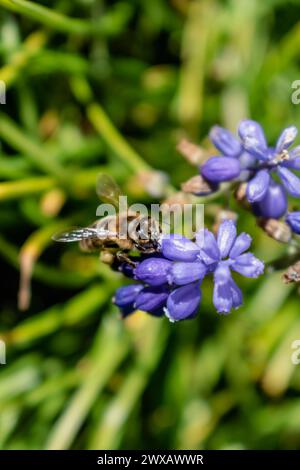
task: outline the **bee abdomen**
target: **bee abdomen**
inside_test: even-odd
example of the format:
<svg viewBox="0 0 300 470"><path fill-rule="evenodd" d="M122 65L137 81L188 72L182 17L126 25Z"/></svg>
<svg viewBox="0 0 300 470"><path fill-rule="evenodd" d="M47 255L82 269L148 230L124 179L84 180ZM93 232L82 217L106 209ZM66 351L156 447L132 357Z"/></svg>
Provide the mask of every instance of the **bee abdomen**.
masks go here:
<svg viewBox="0 0 300 470"><path fill-rule="evenodd" d="M80 244L79 244L82 251L90 252L93 251L99 250L102 245L102 241L96 238L92 238L88 239L85 239L80 241Z"/></svg>

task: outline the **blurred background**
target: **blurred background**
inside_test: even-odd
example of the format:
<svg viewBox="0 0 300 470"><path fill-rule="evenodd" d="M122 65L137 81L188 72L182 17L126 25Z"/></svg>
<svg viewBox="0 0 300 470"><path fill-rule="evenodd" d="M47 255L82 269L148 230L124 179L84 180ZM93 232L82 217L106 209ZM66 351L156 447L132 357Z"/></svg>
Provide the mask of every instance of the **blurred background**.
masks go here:
<svg viewBox="0 0 300 470"><path fill-rule="evenodd" d="M52 234L74 225L86 226L94 220L98 199L95 190L96 176L102 171L114 176L131 202L153 202L139 176L153 168L167 172L174 187L198 172L176 152L176 143L184 137L208 147L207 132L215 122L235 131L239 120L248 116L261 122L272 144L283 126L300 123L300 105L291 104L292 82L300 78L300 2L283 0L116 0L62 0L33 2L0 0L0 79L6 84L6 104L0 104L0 337L6 346L6 365L0 365L0 445L2 449L300 449L300 366L291 364L292 342L300 338L299 297L296 286L282 284L279 272L253 280L237 279L244 292L244 307L228 316L217 315L212 305L212 284L205 281L202 306L196 319L175 324L138 312L123 322L111 301L114 290L125 280L99 262L97 254L83 254L76 245L55 245L51 240ZM254 236L253 252L267 262L285 254L286 247L268 238L255 224L255 219L247 212L239 208L238 227ZM209 204L210 209L224 206L222 197ZM205 221L209 227L212 222L208 215Z"/></svg>

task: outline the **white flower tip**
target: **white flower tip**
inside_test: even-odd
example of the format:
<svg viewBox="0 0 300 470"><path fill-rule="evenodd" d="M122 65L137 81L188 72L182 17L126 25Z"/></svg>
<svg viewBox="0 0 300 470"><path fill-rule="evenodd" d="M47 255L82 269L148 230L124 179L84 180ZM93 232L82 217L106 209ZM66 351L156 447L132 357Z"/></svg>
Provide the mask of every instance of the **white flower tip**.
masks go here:
<svg viewBox="0 0 300 470"><path fill-rule="evenodd" d="M168 309L165 307L164 306L163 310L165 314L165 315L169 320L171 323L175 323L176 320L170 316Z"/></svg>

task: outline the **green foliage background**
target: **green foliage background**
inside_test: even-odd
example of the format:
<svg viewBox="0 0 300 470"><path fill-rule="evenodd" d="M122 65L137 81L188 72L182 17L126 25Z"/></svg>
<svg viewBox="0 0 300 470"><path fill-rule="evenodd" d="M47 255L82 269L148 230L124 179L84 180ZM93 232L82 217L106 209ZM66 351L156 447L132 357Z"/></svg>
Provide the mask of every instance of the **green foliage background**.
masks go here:
<svg viewBox="0 0 300 470"><path fill-rule="evenodd" d="M122 323L110 301L114 290L124 280L99 263L97 256L81 254L77 246L54 246L50 235L71 225L87 225L93 220L98 202L95 192L96 175L102 170L114 176L132 201L151 202L135 182L135 174L150 167L167 171L174 187L196 172L175 151L176 142L184 135L205 145L208 128L217 122L234 130L240 118L250 117L262 122L272 143L282 127L291 124L300 125L300 107L291 103L292 82L300 78L300 1L275 0L116 0L59 0L51 1L0 0L0 77L7 85L7 103L0 106L0 246L1 286L0 335L7 348L7 365L0 365L0 446L4 449L124 449L131 448L152 449L298 449L300 445L300 368L291 363L291 343L300 337L299 298L296 288L282 284L278 271L256 281L239 279L245 295L244 307L226 317L217 315L212 307L210 282L205 283L202 305L198 317L193 321L174 324L138 313ZM249 231L254 238L253 251L268 263L287 251L285 247L268 238L255 224L253 216L240 209L239 229ZM17 305L21 261L23 273L34 263L30 309L20 312ZM208 206L225 203L221 198Z"/></svg>

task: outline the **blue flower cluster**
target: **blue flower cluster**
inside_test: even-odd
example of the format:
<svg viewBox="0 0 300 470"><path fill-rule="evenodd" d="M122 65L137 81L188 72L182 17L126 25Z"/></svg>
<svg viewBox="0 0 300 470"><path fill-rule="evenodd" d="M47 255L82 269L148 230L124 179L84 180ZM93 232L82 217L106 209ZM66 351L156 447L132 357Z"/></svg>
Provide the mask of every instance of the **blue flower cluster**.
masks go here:
<svg viewBox="0 0 300 470"><path fill-rule="evenodd" d="M262 127L256 122L252 120L243 120L238 128L239 139L227 130L218 126L211 128L210 139L222 155L210 157L200 168L201 175L210 183L215 184L225 181L237 180L246 182L246 198L251 204L256 215L264 217L278 219L287 214L285 219L295 233L300 233L300 212L287 213L288 205L287 193L296 198L300 198L300 178L292 172L300 169L300 145L290 149L297 135L297 130L295 126L291 126L284 129L277 140L275 147L268 147Z"/></svg>
<svg viewBox="0 0 300 470"><path fill-rule="evenodd" d="M140 282L138 283L119 288L116 293L114 301L125 317L136 309L145 311L156 316L166 315L172 322L195 317L201 302L201 284L205 276L212 275L214 280L213 303L218 313L229 313L232 308L238 308L242 303L242 295L241 291L233 279L231 273L233 271L250 278L255 278L262 274L264 269L264 264L251 253L247 251L252 241L250 236L245 233L237 234L235 223L231 220L226 220L220 225L216 238L210 230L204 229L198 232L194 241L175 235L161 238L159 255L149 257L137 263L130 276Z"/></svg>

